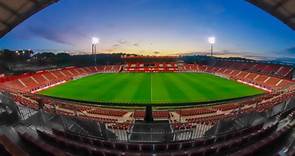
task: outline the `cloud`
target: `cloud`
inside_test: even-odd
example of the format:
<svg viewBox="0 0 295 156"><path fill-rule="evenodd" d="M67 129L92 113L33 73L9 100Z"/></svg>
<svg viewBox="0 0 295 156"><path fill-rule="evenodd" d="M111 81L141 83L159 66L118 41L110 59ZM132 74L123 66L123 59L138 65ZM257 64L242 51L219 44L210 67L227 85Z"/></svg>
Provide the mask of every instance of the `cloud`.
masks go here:
<svg viewBox="0 0 295 156"><path fill-rule="evenodd" d="M130 46L139 47L140 45L140 44L136 42L134 43L131 42L123 39L118 41L116 41L118 42L112 45L113 48L122 47L132 47Z"/></svg>
<svg viewBox="0 0 295 156"><path fill-rule="evenodd" d="M30 26L28 29L29 33L33 36L35 36L46 39L47 40L62 44L69 45L73 46L74 45L78 42L77 41L81 40L81 38L85 38L86 36L85 34L81 33L82 32L73 27L70 29L63 27L65 28L60 28L56 29L55 27L51 27L35 26ZM76 33L73 33L74 32Z"/></svg>
<svg viewBox="0 0 295 156"><path fill-rule="evenodd" d="M119 40L118 43L121 44L127 44L129 42L125 40Z"/></svg>
<svg viewBox="0 0 295 156"><path fill-rule="evenodd" d="M295 46L291 46L291 47L283 49L284 50L278 50L271 52L272 54L277 56L280 57L290 57L295 58Z"/></svg>
<svg viewBox="0 0 295 156"><path fill-rule="evenodd" d="M155 51L154 50L153 54L157 55L161 53L159 51Z"/></svg>
<svg viewBox="0 0 295 156"><path fill-rule="evenodd" d="M285 52L289 54L291 54L295 55L295 46L293 47L287 48Z"/></svg>
<svg viewBox="0 0 295 156"><path fill-rule="evenodd" d="M219 50L221 51L216 51L214 52L214 56L223 57L242 57L250 59L260 60L263 59L267 59L271 58L270 56L268 57L263 56L260 54L254 52L246 51L242 51L226 50ZM210 55L210 52L191 52L187 53L178 53L178 55L185 55L183 56L189 55L187 56L192 55Z"/></svg>
<svg viewBox="0 0 295 156"><path fill-rule="evenodd" d="M106 49L103 51L108 52L117 52L117 50L116 49L108 48L110 49Z"/></svg>
<svg viewBox="0 0 295 156"><path fill-rule="evenodd" d="M42 38L52 41L59 43L66 44L71 44L66 38L63 34L64 33L56 33L58 32L50 29L46 29L39 27L30 27L29 29L31 33Z"/></svg>
<svg viewBox="0 0 295 156"><path fill-rule="evenodd" d="M113 44L112 48L113 47L120 47L120 44Z"/></svg>

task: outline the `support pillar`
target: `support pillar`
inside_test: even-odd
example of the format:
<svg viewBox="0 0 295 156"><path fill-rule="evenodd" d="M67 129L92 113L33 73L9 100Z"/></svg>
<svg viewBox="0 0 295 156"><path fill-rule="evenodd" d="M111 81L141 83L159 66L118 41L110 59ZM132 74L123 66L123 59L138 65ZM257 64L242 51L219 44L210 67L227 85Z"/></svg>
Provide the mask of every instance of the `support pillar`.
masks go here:
<svg viewBox="0 0 295 156"><path fill-rule="evenodd" d="M149 105L147 107L146 105L144 120L145 122L149 123L153 122L153 118L152 107L153 106Z"/></svg>

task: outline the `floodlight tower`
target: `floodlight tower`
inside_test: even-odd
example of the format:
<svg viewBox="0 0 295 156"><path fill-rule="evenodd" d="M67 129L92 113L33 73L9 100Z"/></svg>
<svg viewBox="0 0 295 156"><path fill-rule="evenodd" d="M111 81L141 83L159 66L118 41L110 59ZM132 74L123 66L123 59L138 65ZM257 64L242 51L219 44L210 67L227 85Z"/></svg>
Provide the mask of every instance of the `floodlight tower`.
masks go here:
<svg viewBox="0 0 295 156"><path fill-rule="evenodd" d="M209 43L211 48L211 56L213 56L213 47L215 43L215 39L216 41L215 37L209 37L208 40Z"/></svg>
<svg viewBox="0 0 295 156"><path fill-rule="evenodd" d="M96 58L96 46L99 42L99 38L95 37L92 37L92 55L94 55L94 64L97 65Z"/></svg>

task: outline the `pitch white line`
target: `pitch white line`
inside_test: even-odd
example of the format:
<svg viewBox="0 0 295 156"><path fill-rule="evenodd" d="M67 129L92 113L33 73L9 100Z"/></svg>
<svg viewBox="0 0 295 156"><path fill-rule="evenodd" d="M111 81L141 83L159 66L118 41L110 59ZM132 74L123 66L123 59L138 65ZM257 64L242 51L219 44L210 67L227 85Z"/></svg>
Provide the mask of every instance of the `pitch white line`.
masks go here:
<svg viewBox="0 0 295 156"><path fill-rule="evenodd" d="M152 85L153 87L152 82L152 73L148 73L150 74L150 80L151 84L149 85L151 85L150 89L151 87L150 92L150 105L152 102Z"/></svg>

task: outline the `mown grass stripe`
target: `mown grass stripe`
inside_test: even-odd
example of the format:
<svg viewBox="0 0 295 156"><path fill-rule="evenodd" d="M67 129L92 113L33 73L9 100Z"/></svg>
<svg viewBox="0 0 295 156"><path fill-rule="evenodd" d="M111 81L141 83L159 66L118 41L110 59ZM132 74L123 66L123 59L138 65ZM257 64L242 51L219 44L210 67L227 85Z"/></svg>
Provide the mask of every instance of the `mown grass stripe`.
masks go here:
<svg viewBox="0 0 295 156"><path fill-rule="evenodd" d="M260 94L264 92L252 87L212 75L204 73L115 73L113 74L98 74L72 81L40 92L42 94L55 97L94 102L134 103L139 104L159 104L189 102L203 102L214 101Z"/></svg>

